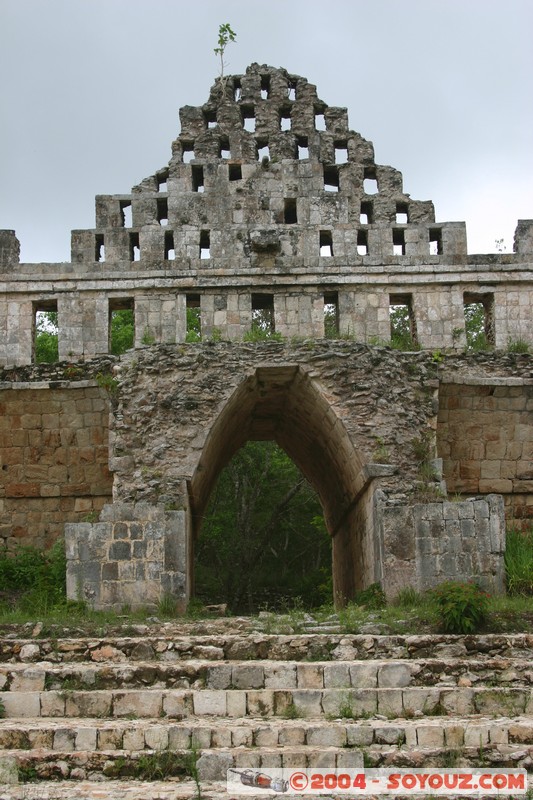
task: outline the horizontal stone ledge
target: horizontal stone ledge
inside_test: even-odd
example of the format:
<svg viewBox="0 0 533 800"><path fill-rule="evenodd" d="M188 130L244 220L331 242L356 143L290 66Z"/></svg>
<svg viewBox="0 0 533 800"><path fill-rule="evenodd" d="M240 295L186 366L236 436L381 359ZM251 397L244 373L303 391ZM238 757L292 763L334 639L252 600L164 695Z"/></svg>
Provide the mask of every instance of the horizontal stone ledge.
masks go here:
<svg viewBox="0 0 533 800"><path fill-rule="evenodd" d="M13 381L9 382L5 381L0 383L0 390L39 390L62 389L73 389L98 388L100 384L95 380L77 380L73 381L60 379L56 380L52 379L48 381L22 382ZM13 366L9 366L1 367L2 370L7 371L13 369L18 369L22 366ZM33 365L25 365L29 367Z"/></svg>
<svg viewBox="0 0 533 800"><path fill-rule="evenodd" d="M528 386L533 385L533 378L515 377L488 377L459 375L449 372L443 372L440 377L440 381L441 385L450 384L480 386L504 386L508 387L519 386Z"/></svg>

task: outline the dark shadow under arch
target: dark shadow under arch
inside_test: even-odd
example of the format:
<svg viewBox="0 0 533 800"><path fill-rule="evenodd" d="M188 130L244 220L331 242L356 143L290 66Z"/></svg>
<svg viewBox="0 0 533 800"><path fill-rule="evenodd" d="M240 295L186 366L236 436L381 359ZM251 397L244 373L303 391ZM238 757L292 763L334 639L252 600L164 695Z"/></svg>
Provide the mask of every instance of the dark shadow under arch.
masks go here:
<svg viewBox="0 0 533 800"><path fill-rule="evenodd" d="M362 458L354 448L340 415L336 412L334 398L327 395L307 371L296 365L260 366L245 378L219 412L218 418L208 436L189 487L195 539L198 535L203 514L218 475L237 450L248 440L273 440L286 451L317 493L322 504L326 526L333 539L333 580L335 600L339 604L353 597L354 593L375 580L374 546L371 493ZM193 581L191 565L191 586Z"/></svg>

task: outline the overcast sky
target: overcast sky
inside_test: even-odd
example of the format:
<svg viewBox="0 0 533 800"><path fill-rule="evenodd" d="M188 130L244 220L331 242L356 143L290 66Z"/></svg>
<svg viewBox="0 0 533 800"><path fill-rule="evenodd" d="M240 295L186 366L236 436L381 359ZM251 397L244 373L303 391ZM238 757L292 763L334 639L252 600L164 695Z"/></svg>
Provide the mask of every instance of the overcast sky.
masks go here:
<svg viewBox="0 0 533 800"><path fill-rule="evenodd" d="M69 261L71 228L94 228L94 195L127 193L132 186L169 162L171 142L179 132L178 107L204 104L219 69L214 51L219 23L230 22L238 40L226 50L227 74L242 73L254 61L288 69L317 85L319 97L328 104L348 107L350 127L374 142L376 162L402 170L405 190L416 200L434 200L437 221L466 221L470 253L494 252L496 239L503 239L510 252L517 218L533 218L533 0L252 0L0 0L2 115L0 130L0 228L15 229L22 245L22 261Z"/></svg>

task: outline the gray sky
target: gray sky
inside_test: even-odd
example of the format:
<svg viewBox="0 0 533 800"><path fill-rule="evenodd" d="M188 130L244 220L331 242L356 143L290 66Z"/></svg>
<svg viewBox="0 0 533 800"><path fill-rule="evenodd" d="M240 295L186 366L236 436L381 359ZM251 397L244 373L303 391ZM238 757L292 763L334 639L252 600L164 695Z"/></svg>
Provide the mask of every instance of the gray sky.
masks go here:
<svg viewBox="0 0 533 800"><path fill-rule="evenodd" d="M533 2L527 0L272 0L17 0L0 0L2 119L0 130L0 228L17 229L24 261L66 261L70 259L70 229L94 227L94 195L122 193L169 162L171 142L179 132L178 107L203 104L219 69L214 51L219 23L230 22L238 40L226 50L227 74L240 73L253 61L284 67L317 85L319 97L330 105L348 106L350 127L374 142L376 162L402 170L405 190L416 200L434 200L438 222L466 220L470 252L495 252L495 239L503 239L510 252L517 218L533 218Z"/></svg>

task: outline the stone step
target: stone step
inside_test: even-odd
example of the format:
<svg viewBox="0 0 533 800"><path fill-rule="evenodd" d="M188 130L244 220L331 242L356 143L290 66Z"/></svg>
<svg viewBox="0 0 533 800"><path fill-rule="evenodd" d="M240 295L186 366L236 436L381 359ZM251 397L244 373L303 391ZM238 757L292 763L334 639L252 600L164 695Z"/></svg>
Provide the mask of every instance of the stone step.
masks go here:
<svg viewBox="0 0 533 800"><path fill-rule="evenodd" d="M86 780L43 781L24 783L17 785L0 785L0 800L197 800L197 786L192 780L180 781L169 778L155 781L115 780L107 781L100 778L96 781ZM202 797L212 800L229 800L225 782L202 784ZM264 795L247 796L247 800L265 800Z"/></svg>
<svg viewBox="0 0 533 800"><path fill-rule="evenodd" d="M20 638L14 633L0 638L0 662L24 662L49 661L58 663L93 662L147 661L155 658L166 661L177 661L185 659L224 660L322 661L445 658L512 658L533 659L533 634L495 634L464 636L444 635L428 635L306 634L277 635L260 633L199 635L184 636L181 628L177 625L172 627L173 633L151 632L144 636L53 638Z"/></svg>
<svg viewBox="0 0 533 800"><path fill-rule="evenodd" d="M529 687L514 688L462 687L414 687L403 688L349 689L294 689L290 690L260 689L254 690L218 689L187 690L162 688L82 691L77 690L32 692L14 691L0 693L0 702L4 704L6 717L81 717L142 718L167 717L174 720L194 716L214 716L222 718L238 718L248 716L303 718L338 717L359 719L380 714L387 718L412 717L417 714L428 716L487 714L510 716L533 713L533 689Z"/></svg>
<svg viewBox="0 0 533 800"><path fill-rule="evenodd" d="M523 767L530 768L533 763L533 745L500 744L465 747L453 750L436 747L425 747L410 748L403 745L384 745L371 749L304 746L290 746L275 748L219 748L215 750L203 749L194 752L183 750L161 752L147 750L141 753L128 750L87 751L5 750L2 758L14 759L21 777L33 780L92 780L102 777L109 779L160 777L167 775L185 780L191 777L194 764L200 781L225 781L228 769L254 769L264 771L271 769L363 769L367 767L418 767L450 768L457 767Z"/></svg>
<svg viewBox="0 0 533 800"><path fill-rule="evenodd" d="M160 719L131 720L67 719L0 720L0 746L1 750L40 749L64 751L124 749L130 751L230 747L282 747L300 745L320 747L367 747L404 744L408 747L439 747L456 748L506 744L533 745L533 721L530 717L500 718L484 717L452 717L448 718L422 718L392 721L373 719L356 722L345 720L270 720L245 718L233 720L202 721L191 718L184 723Z"/></svg>
<svg viewBox="0 0 533 800"><path fill-rule="evenodd" d="M0 666L0 690L5 691L82 690L145 687L155 686L161 688L261 689L400 688L411 686L481 686L485 684L494 687L533 685L533 668L530 660L505 658L483 659L420 659L408 661L387 661L381 660L321 662L294 662L258 661L213 663L205 660L185 660L175 663L158 662L58 664L39 662L29 665L21 663Z"/></svg>

